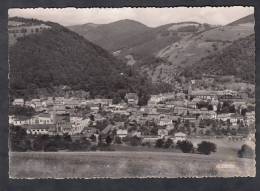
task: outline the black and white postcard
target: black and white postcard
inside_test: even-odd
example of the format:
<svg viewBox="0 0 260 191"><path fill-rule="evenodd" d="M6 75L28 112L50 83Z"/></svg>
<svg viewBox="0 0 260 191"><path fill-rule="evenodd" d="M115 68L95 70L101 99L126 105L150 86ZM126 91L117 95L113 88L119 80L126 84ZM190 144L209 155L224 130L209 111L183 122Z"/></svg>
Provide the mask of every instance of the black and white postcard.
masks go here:
<svg viewBox="0 0 260 191"><path fill-rule="evenodd" d="M154 178L249 177L255 177L256 172L255 165L255 30L254 7L230 6L232 7L179 7L157 8L46 8L25 9L9 8L8 15L9 109L9 177L14 179L77 178Z"/></svg>

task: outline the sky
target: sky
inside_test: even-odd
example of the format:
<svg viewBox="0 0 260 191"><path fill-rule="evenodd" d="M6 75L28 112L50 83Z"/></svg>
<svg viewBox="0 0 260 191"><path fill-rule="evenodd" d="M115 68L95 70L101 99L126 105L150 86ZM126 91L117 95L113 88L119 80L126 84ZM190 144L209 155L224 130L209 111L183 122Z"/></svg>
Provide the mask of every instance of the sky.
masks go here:
<svg viewBox="0 0 260 191"><path fill-rule="evenodd" d="M34 9L9 9L8 13L10 17L16 16L28 18L33 18L45 21L50 21L58 23L65 26L89 23L104 24L124 19L129 19L138 21L150 27L154 27L170 23L182 22L187 21L193 21L201 23L207 23L215 25L224 25L243 17L248 15L254 13L254 7L249 7L236 6L232 7L203 7L189 8L185 7L163 8L82 8L78 9L74 8L69 8L57 9L53 8L49 9L40 8Z"/></svg>

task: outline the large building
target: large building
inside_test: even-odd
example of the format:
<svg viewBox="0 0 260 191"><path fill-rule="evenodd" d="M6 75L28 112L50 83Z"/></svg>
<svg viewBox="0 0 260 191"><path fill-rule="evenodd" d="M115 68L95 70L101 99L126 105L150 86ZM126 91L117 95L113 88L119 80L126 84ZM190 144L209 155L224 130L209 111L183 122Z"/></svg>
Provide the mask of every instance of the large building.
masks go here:
<svg viewBox="0 0 260 191"><path fill-rule="evenodd" d="M27 24L22 22L10 21L8 23L9 44L12 45L16 42L18 38L24 37L31 34L36 34L42 32L43 30L50 29L51 27L45 24Z"/></svg>

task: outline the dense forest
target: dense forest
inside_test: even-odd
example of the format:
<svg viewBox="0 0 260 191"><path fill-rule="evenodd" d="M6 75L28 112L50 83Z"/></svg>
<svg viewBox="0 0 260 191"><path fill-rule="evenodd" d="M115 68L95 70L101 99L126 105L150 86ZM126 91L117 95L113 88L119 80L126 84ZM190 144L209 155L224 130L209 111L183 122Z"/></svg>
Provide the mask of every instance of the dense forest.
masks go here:
<svg viewBox="0 0 260 191"><path fill-rule="evenodd" d="M77 34L57 24L53 23L47 22L52 28L39 34L29 35L19 39L17 43L9 48L10 80L10 95L16 97L20 96L27 97L31 95L37 94L37 89L42 88L52 89L53 87L61 85L67 85L76 90L80 89L89 91L91 96L98 96L111 98L116 94L122 94L122 92L135 92L139 94L143 94L148 91L150 86L147 79L139 74L134 68L128 67L99 46L93 44ZM33 20L27 20L30 22L40 22ZM27 21L25 18L21 21Z"/></svg>
<svg viewBox="0 0 260 191"><path fill-rule="evenodd" d="M206 57L201 59L198 63L195 63L190 67L185 68L183 74L188 77L198 77L204 73L206 74L225 75L233 75L240 78L245 81L249 82L254 83L255 79L254 80L255 72L255 35L250 35L250 36L234 41L231 45L223 49L220 54L216 55L210 55Z"/></svg>

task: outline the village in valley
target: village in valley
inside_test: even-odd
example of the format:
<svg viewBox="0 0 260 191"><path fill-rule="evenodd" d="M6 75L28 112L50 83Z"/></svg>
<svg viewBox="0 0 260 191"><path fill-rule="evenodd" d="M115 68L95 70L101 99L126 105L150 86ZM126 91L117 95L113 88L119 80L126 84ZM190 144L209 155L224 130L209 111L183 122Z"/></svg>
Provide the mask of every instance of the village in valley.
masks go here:
<svg viewBox="0 0 260 191"><path fill-rule="evenodd" d="M190 150L180 149L184 152L195 152L196 144L208 140L214 143L226 141L254 144L255 122L255 102L254 97L250 96L247 90L238 90L224 89L220 90L204 89L198 89L203 84L217 83L216 81L224 78L224 76L205 76L201 79L191 80L185 84L185 88L180 88L176 91L155 95L151 95L146 105L140 106L138 94L133 92L128 92L120 99L90 98L87 92L71 96L67 94L62 97L41 97L28 100L21 98L16 98L12 100L9 113L9 122L11 133L15 136L20 129L23 129L22 138L24 141L18 145L14 144L15 150L30 151L36 151L41 150L48 151L71 150L90 151L101 150L114 151L118 150L122 151L137 150L167 149L170 150L180 143L183 142L194 144ZM64 92L71 91L70 87L62 86ZM69 143L59 145L61 138ZM218 143L212 151L213 152L217 151Z"/></svg>

